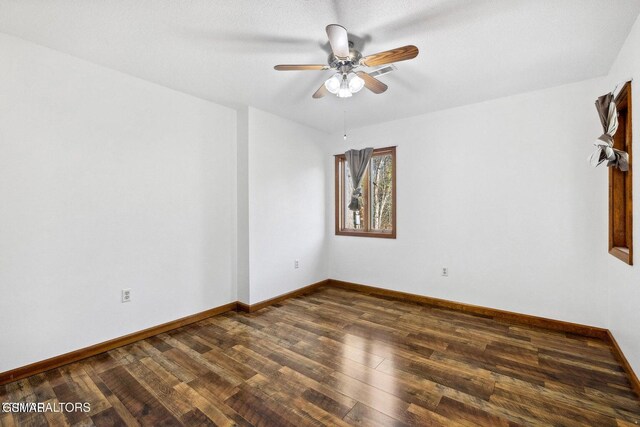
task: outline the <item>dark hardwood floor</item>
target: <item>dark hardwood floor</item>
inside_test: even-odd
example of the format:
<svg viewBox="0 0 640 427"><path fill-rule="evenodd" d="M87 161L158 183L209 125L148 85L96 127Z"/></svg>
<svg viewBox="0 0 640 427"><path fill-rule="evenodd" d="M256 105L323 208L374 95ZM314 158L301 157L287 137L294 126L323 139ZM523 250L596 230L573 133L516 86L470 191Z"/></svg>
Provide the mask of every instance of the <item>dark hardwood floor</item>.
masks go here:
<svg viewBox="0 0 640 427"><path fill-rule="evenodd" d="M640 403L620 365L616 362L608 345L603 341L503 322L489 318L327 287L316 293L286 301L252 314L228 313L20 381L0 386L0 402L90 402L90 413L0 413L0 426L21 425L234 425L294 426L315 425L427 425L506 426L510 425L623 426L640 424Z"/></svg>

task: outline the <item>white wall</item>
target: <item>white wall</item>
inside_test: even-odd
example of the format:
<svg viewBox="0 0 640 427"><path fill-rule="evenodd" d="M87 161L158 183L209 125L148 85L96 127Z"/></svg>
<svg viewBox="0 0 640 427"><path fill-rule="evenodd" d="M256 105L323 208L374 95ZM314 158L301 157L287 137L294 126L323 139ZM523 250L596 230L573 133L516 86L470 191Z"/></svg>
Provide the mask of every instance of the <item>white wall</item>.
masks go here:
<svg viewBox="0 0 640 427"><path fill-rule="evenodd" d="M586 160L592 148L591 143L600 130L593 102L598 93L599 79L462 107L350 131L347 144L339 135L333 136L327 155L342 152L347 148L397 146L397 240L335 236L333 232L333 158L326 156L328 213L327 219L330 248L329 272L332 278L468 303L599 326L606 326L606 311L597 305L606 300L607 290L597 280L597 259L606 256L606 182L602 179L605 171L593 170ZM443 265L449 268L449 277L440 276Z"/></svg>
<svg viewBox="0 0 640 427"><path fill-rule="evenodd" d="M236 267L235 265L237 294L238 301L242 302L246 304L250 304L250 288L249 229L249 141L249 107L244 107L237 110L236 173L236 204L235 216L236 220L235 229L236 245L235 249L236 261Z"/></svg>
<svg viewBox="0 0 640 427"><path fill-rule="evenodd" d="M300 288L327 278L325 239L325 188L324 151L321 144L326 141L327 135L311 128L254 108L249 108L248 116L249 128L248 173L249 203L250 303L255 303ZM294 269L294 259L299 259L299 269Z"/></svg>
<svg viewBox="0 0 640 427"><path fill-rule="evenodd" d="M603 264L601 272L601 283L603 287L607 287L609 292L609 326L636 373L640 376L640 297L640 241L639 237L640 225L640 170L634 165L633 193L634 231L635 252L634 259L635 266L629 266L602 251ZM640 19L638 19L612 67L605 84L601 87L600 94L605 93L613 88L616 84L633 78L632 87L632 110L633 133L632 138L633 163L637 165L640 158L640 151L638 147L640 143L640 54ZM606 174L602 173L600 179L607 183ZM608 206L604 205L599 208L606 211Z"/></svg>
<svg viewBox="0 0 640 427"><path fill-rule="evenodd" d="M0 246L0 372L179 318L236 300L232 274L232 186L236 172L233 164L236 124L234 111L4 35L0 35ZM120 303L121 288L132 287L133 302Z"/></svg>

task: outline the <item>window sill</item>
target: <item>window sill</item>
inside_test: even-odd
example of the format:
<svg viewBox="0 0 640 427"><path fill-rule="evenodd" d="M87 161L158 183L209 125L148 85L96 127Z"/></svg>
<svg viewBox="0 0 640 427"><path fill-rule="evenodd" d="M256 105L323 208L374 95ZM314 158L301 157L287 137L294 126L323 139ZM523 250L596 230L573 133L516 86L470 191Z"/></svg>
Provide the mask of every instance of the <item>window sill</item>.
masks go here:
<svg viewBox="0 0 640 427"><path fill-rule="evenodd" d="M609 250L610 254L626 263L630 265L633 265L631 254L629 248L623 247L614 247Z"/></svg>
<svg viewBox="0 0 640 427"><path fill-rule="evenodd" d="M340 230L336 230L335 234L341 236L367 237L377 238L381 238L396 239L396 235L395 231L391 232L372 232L362 231Z"/></svg>

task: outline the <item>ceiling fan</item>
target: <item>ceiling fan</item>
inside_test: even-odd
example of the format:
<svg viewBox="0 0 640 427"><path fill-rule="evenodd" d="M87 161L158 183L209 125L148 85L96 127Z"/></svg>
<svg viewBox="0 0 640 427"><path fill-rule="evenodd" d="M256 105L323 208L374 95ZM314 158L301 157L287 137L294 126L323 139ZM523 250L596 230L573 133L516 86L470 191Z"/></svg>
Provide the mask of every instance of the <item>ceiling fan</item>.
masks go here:
<svg viewBox="0 0 640 427"><path fill-rule="evenodd" d="M295 65L276 65L274 69L280 71L309 70L334 70L338 72L326 80L322 86L313 94L313 98L321 98L330 93L342 98L350 97L364 87L376 94L385 92L388 86L374 77L391 71L392 67L387 70L377 70L372 73L368 73L357 69L362 66L374 67L415 58L420 53L416 46L410 45L366 56L362 56L360 52L354 49L348 39L348 34L345 28L336 24L329 24L326 29L332 52L328 58L328 65L317 64Z"/></svg>

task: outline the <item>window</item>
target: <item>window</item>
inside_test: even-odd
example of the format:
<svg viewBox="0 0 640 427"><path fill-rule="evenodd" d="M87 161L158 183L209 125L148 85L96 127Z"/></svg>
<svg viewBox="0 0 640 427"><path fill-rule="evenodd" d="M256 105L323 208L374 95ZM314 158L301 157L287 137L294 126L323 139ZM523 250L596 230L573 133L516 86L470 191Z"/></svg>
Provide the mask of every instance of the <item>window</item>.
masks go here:
<svg viewBox="0 0 640 427"><path fill-rule="evenodd" d="M335 156L335 195L336 199L335 208L335 235L345 235L367 237L396 238L396 224L395 155L396 151L395 147L374 149L368 169L362 179L362 204L360 210L355 212L348 209L348 206L353 188L350 176L350 172L344 154Z"/></svg>
<svg viewBox="0 0 640 427"><path fill-rule="evenodd" d="M631 83L627 82L615 100L618 111L619 126L614 136L614 148L626 151L629 155L629 171L623 172L614 167L609 167L609 253L632 266L632 151L632 128Z"/></svg>

